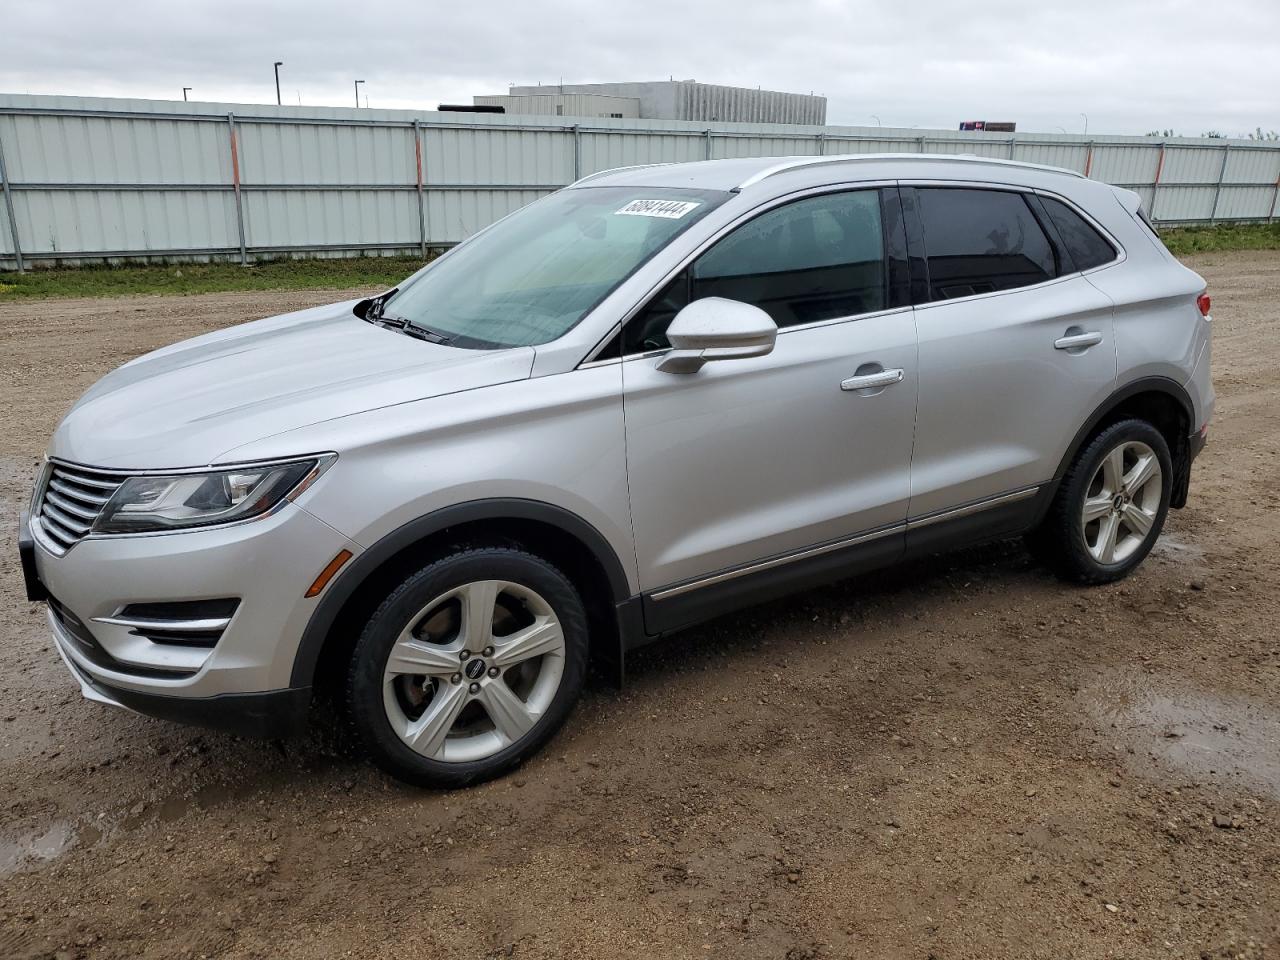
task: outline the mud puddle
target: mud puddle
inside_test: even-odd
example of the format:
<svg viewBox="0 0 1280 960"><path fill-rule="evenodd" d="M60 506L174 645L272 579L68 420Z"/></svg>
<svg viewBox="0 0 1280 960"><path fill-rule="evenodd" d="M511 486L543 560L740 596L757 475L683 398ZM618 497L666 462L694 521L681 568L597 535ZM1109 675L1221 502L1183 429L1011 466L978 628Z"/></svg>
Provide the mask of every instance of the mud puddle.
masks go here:
<svg viewBox="0 0 1280 960"><path fill-rule="evenodd" d="M1220 695L1173 683L1164 684L1148 677L1105 677L1082 689L1080 696L1088 713L1099 723L1115 731L1136 761L1206 782L1254 791L1280 801L1280 709L1245 698Z"/></svg>
<svg viewBox="0 0 1280 960"><path fill-rule="evenodd" d="M0 876L8 875L18 870L55 859L71 847L76 842L76 831L68 821L57 821L37 832L14 836L0 837Z"/></svg>

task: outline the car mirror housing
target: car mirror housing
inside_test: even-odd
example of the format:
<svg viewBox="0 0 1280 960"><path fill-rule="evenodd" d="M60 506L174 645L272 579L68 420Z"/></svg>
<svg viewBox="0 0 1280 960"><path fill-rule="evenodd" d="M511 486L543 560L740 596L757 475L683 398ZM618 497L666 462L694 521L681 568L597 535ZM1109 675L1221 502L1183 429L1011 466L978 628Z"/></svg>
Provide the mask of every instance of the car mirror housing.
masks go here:
<svg viewBox="0 0 1280 960"><path fill-rule="evenodd" d="M672 321L666 333L673 349L662 357L657 366L659 371L676 374L696 373L706 362L765 356L773 350L777 335L777 326L765 311L750 304L718 297L710 297L695 301L681 309Z"/></svg>

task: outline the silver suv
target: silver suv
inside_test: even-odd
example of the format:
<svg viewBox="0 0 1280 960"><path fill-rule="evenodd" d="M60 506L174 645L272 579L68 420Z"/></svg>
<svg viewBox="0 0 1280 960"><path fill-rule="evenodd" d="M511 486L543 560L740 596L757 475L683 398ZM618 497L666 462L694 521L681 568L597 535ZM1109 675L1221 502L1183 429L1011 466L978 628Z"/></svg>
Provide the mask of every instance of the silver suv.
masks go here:
<svg viewBox="0 0 1280 960"><path fill-rule="evenodd" d="M1055 169L969 157L852 156L731 160L622 169L589 177L508 216L380 296L248 323L149 353L107 376L80 399L56 430L20 541L31 597L46 600L56 646L87 698L157 715L276 737L304 723L314 690L333 692L376 763L415 784L457 787L505 772L542 746L570 714L590 659L620 680L626 652L719 613L830 579L976 540L1025 534L1035 553L1072 581L1101 584L1127 575L1149 552L1170 506L1180 507L1214 407L1206 286L1163 247L1132 193Z"/></svg>

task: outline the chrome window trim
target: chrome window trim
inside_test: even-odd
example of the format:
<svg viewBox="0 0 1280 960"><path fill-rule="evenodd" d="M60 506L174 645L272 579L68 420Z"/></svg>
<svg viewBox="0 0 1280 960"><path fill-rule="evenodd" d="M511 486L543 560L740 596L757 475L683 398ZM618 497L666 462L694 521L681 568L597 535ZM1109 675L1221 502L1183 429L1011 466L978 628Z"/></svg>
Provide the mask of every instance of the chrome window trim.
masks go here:
<svg viewBox="0 0 1280 960"><path fill-rule="evenodd" d="M646 292L639 300L588 353L577 369L662 355L668 348L599 361L595 358L660 289L720 239L753 217L783 204L810 196L864 189L880 189L887 186L981 189L1047 196L1064 203L1080 215L1104 237L1118 252L1116 259L1083 271L1073 271L1036 284L938 301L933 301L819 321L779 329L779 336L791 331L914 310L924 310L947 305L1035 290L1114 267L1127 261L1127 250L1116 237L1078 204L1053 190L1000 181L981 181L954 179L918 178L889 180L850 180L804 188L771 198L751 208L713 233Z"/></svg>
<svg viewBox="0 0 1280 960"><path fill-rule="evenodd" d="M1127 259L1125 248L1107 231L1086 214L1086 220L1099 228L1101 233L1120 253L1116 259L1085 271L1074 271L1035 284L941 300L932 300L914 305L915 310L926 310L961 303L1037 290L1118 265ZM1042 194L1065 202L1074 209L1082 213L1077 205L1056 193L1022 185L1000 183L993 181L929 180L904 180L897 181L902 187L932 187L991 190L997 192L1014 192L1022 194ZM926 236L926 262L928 257ZM1053 242L1046 234L1046 239Z"/></svg>
<svg viewBox="0 0 1280 960"><path fill-rule="evenodd" d="M599 354L614 338L620 334L622 327L622 323L615 323L605 335L588 352L587 357L577 365L576 369L587 369L622 361L621 358L609 358L602 360L595 359Z"/></svg>
<svg viewBox="0 0 1280 960"><path fill-rule="evenodd" d="M677 275L718 241L750 219L784 204L812 196L868 190L875 190L896 185L897 181L890 179L844 181L803 188L770 198L750 208L706 238L646 292L587 354L587 358L578 365L577 370L595 362L595 358L642 308L646 307L651 298ZM806 329L820 324L841 323L870 316L912 309L908 306L820 321L778 329L780 335L790 330ZM622 356L621 361L659 355L667 352L668 347L660 350ZM600 365L614 361L601 361Z"/></svg>
<svg viewBox="0 0 1280 960"><path fill-rule="evenodd" d="M790 333L804 331L822 327L911 312L912 306L906 305L874 311L821 320L779 328L777 335L782 336Z"/></svg>
<svg viewBox="0 0 1280 960"><path fill-rule="evenodd" d="M752 562L714 574L665 587L647 594L655 602L679 596L694 590L724 582L844 548L876 540L895 533L912 531L946 520L956 519L981 512L994 507L1031 498L1039 492L1042 485L1037 484L939 511L917 518L909 518L902 522L868 531L846 538L798 550L783 555Z"/></svg>

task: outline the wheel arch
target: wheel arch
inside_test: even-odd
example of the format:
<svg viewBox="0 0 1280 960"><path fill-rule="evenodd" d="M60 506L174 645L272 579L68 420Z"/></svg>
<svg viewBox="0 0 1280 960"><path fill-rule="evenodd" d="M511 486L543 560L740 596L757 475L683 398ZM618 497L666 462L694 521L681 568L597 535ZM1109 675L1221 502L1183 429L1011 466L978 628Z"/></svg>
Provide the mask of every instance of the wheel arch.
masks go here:
<svg viewBox="0 0 1280 960"><path fill-rule="evenodd" d="M1194 407L1190 396L1182 385L1167 377L1144 377L1122 386L1096 409L1076 434L1057 467L1053 480L1055 489L1086 443L1101 430L1119 420L1134 417L1150 422L1165 437L1175 467L1170 505L1178 509L1185 505L1189 483L1190 445Z"/></svg>
<svg viewBox="0 0 1280 960"><path fill-rule="evenodd" d="M616 670L620 681L622 656L629 619L621 612L629 606L630 591L625 569L609 542L595 527L572 512L545 502L512 498L479 500L447 507L406 523L367 548L328 586L305 627L292 667L290 686L326 689L344 669L365 621L395 582L422 566L430 556L462 544L490 543L515 544L557 566L576 585L587 608L592 634L591 655L611 673Z"/></svg>

